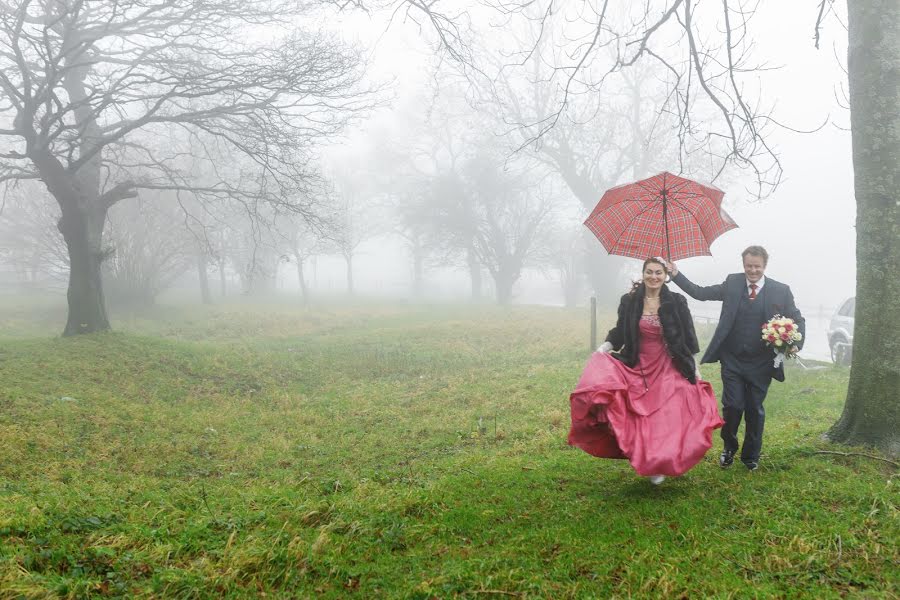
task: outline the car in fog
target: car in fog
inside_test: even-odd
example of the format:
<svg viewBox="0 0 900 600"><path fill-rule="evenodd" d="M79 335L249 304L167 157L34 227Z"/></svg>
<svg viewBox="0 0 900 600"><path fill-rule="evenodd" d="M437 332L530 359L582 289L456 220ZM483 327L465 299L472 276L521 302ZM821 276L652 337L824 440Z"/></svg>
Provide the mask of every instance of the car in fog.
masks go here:
<svg viewBox="0 0 900 600"><path fill-rule="evenodd" d="M833 363L837 365L850 365L852 358L855 306L855 297L851 297L842 303L831 319L827 333L828 342Z"/></svg>

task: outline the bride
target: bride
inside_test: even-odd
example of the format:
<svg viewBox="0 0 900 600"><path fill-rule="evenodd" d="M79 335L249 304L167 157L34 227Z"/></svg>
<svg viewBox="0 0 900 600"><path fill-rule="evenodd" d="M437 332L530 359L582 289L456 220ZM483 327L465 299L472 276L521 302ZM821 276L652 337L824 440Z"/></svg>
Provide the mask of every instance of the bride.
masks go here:
<svg viewBox="0 0 900 600"><path fill-rule="evenodd" d="M626 458L639 475L648 476L653 484L659 484L668 476L681 475L698 463L712 445L712 431L723 425L711 385L700 379L693 356L699 349L692 318L685 297L669 290L666 284L666 268L661 259L651 258L644 262L641 279L621 298L616 326L610 330L604 343L589 359L576 387L570 396L571 424L568 442L594 456L609 458Z"/></svg>

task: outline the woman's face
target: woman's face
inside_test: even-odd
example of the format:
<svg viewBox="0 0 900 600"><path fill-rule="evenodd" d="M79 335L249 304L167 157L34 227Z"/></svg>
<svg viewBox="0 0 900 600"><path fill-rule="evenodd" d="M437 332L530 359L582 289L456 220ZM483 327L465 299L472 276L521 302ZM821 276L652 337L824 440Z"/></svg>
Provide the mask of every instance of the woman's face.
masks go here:
<svg viewBox="0 0 900 600"><path fill-rule="evenodd" d="M648 290L659 290L665 282L666 278L666 273L664 267L658 263L650 262L645 267L643 273L643 282Z"/></svg>

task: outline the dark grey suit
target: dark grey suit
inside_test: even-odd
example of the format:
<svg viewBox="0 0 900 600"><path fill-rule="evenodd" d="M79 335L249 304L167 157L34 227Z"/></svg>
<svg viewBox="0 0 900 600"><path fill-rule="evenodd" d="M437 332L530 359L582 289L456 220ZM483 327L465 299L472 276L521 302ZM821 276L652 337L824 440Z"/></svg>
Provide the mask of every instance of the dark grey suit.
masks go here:
<svg viewBox="0 0 900 600"><path fill-rule="evenodd" d="M710 286L697 286L680 272L672 279L686 294L698 300L706 301L710 300L723 302L718 325L700 363L720 362L723 386L722 394L723 414L726 422L721 432L726 450L733 453L738 449L737 433L742 417L745 421L745 434L740 459L746 463L758 461L761 449L765 415L763 403L772 378L784 382L784 367L773 367L774 354L761 339L761 326L777 314L795 320L805 340L805 321L796 305L790 287L768 277L754 301L749 299L745 273L729 274L723 283Z"/></svg>

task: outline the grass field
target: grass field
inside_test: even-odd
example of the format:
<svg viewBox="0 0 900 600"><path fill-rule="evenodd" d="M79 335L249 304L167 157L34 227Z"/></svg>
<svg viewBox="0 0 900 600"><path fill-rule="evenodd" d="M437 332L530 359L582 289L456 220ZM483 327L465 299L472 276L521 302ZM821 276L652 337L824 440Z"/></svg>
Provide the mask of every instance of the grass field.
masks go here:
<svg viewBox="0 0 900 600"><path fill-rule="evenodd" d="M0 315L0 598L117 596L172 598L265 597L536 598L747 598L897 598L900 583L896 470L884 461L814 451L869 452L826 444L821 435L839 416L849 372L832 366L812 372L790 367L786 384L772 383L761 469L719 469L715 461L721 441L693 471L655 487L635 475L626 462L595 459L566 445L569 394L587 357L586 312L534 307L388 306L299 309L283 304L159 308L151 314L116 317L114 333L61 339L62 318L53 305L17 308L7 302ZM717 368L704 366L704 374L719 391Z"/></svg>

